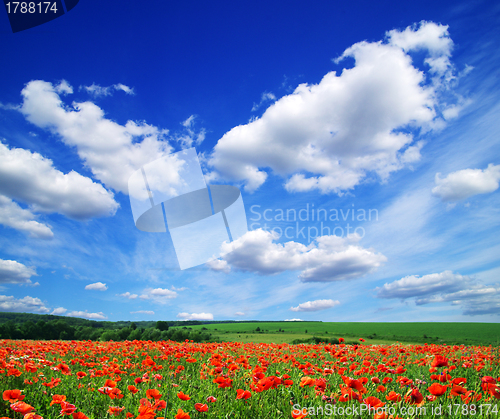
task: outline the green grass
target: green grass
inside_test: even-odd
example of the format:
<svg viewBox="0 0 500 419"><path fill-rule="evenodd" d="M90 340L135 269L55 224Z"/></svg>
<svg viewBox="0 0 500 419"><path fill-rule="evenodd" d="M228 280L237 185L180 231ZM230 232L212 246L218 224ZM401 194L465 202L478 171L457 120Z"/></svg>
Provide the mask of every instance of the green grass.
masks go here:
<svg viewBox="0 0 500 419"><path fill-rule="evenodd" d="M275 343L290 343L296 339L306 339L315 336L328 338L339 337L345 338L347 342L356 341L361 337L371 344L400 342L409 343L422 343L480 345L489 345L498 346L500 342L500 324L496 323L364 323L347 322L345 323L335 322L236 322L234 323L225 323L190 326L193 330L205 328L224 341ZM258 326L263 333L254 332Z"/></svg>

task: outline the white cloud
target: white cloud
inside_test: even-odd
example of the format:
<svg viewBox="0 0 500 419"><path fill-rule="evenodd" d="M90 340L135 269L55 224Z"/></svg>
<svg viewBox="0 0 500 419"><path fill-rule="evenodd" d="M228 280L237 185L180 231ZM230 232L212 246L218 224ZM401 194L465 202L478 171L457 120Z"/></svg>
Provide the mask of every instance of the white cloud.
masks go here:
<svg viewBox="0 0 500 419"><path fill-rule="evenodd" d="M155 314L154 311L144 310L140 310L138 311L133 311L129 313L134 314L142 314L153 315Z"/></svg>
<svg viewBox="0 0 500 419"><path fill-rule="evenodd" d="M118 296L123 297L129 299L135 299L139 296L136 294L131 294L130 292L126 292L121 294L115 294Z"/></svg>
<svg viewBox="0 0 500 419"><path fill-rule="evenodd" d="M0 311L11 312L28 312L47 313L50 311L39 298L34 298L29 296L19 299L17 299L12 296L0 295Z"/></svg>
<svg viewBox="0 0 500 419"><path fill-rule="evenodd" d="M67 314L68 317L78 317L93 320L103 320L108 318L102 312L96 313L90 313L86 311L73 311Z"/></svg>
<svg viewBox="0 0 500 419"><path fill-rule="evenodd" d="M414 275L404 277L391 283L385 283L383 287L379 288L377 296L380 298L400 298L402 299L414 297L420 297L441 292L454 292L462 289L470 281L469 277L454 273L450 271L445 271L441 273L430 274L422 276Z"/></svg>
<svg viewBox="0 0 500 419"><path fill-rule="evenodd" d="M55 88L55 92L66 95L67 94L71 94L73 93L73 89L71 85L65 80L62 80Z"/></svg>
<svg viewBox="0 0 500 419"><path fill-rule="evenodd" d="M45 81L38 80L29 82L22 91L23 101L20 110L30 122L41 128L49 129L53 133L59 135L64 143L71 147L76 147L79 156L92 172L94 177L102 182L108 187L126 194L128 193L128 181L131 174L145 164L172 153L174 149L163 139L168 131L159 129L143 122L128 121L125 125L121 125L105 117L104 111L92 102L73 103L72 108L66 105L57 93L57 87ZM164 178L163 183L176 185L179 181L176 170L172 178Z"/></svg>
<svg viewBox="0 0 500 419"><path fill-rule="evenodd" d="M252 108L251 111L253 112L257 110L265 103L269 101L274 101L276 100L276 96L273 93L269 92L265 92L263 93L262 93L260 102L257 104L258 103L254 103Z"/></svg>
<svg viewBox="0 0 500 419"><path fill-rule="evenodd" d="M246 314L243 312L236 312L235 315L239 316L243 316Z"/></svg>
<svg viewBox="0 0 500 419"><path fill-rule="evenodd" d="M439 77L444 77L446 82L450 81L454 78L452 73L453 67L450 61L451 52L453 48L453 42L449 37L448 26L438 25L431 22L422 22L418 31L416 25L407 28L402 32L394 30L388 32L388 36L390 44L400 47L406 52L410 51L421 50L427 51L429 55L424 62L430 66L430 72Z"/></svg>
<svg viewBox="0 0 500 419"><path fill-rule="evenodd" d="M433 303L449 303L463 307L463 315L473 315L500 314L500 286L486 285L475 281L468 276L463 276L449 271L445 271L441 273L430 274L422 276L414 275L408 276L390 283L386 283L383 287L377 289L377 298L394 299L400 299L404 300L414 298L416 305L423 305Z"/></svg>
<svg viewBox="0 0 500 419"><path fill-rule="evenodd" d="M290 310L296 312L304 311L308 312L309 311L313 312L314 311L318 311L328 309L340 304L339 300L323 299L325 300L318 300L305 302L300 304L296 307L291 307Z"/></svg>
<svg viewBox="0 0 500 419"><path fill-rule="evenodd" d="M387 42L360 42L347 49L337 61L353 57L356 65L338 75L334 72L327 73L319 84L300 84L291 95L282 97L269 107L260 118L233 128L219 140L208 163L215 169L211 177L244 182L246 190L253 191L264 183L268 175L264 169L269 169L286 179L285 187L291 192L317 190L323 193L340 193L353 188L363 180L368 172L375 172L384 181L392 172L398 170L410 162L419 160L422 143L415 144L413 135L402 129L409 127L427 130L445 123L438 115L447 108L440 100L440 92L450 75L449 56L452 44L445 26L423 22L419 27L407 28L404 32L392 31L388 33ZM425 72L413 67L409 50L423 50L427 55L427 61L433 81L427 82Z"/></svg>
<svg viewBox="0 0 500 419"><path fill-rule="evenodd" d="M119 205L114 199L113 194L105 189L102 185L94 182L90 179L72 171L66 174L54 168L51 160L25 149L15 148L10 149L0 142L0 194L12 199L29 204L31 211L49 213L59 213L68 217L82 220L94 217L114 215ZM17 219L29 217L29 213L21 213L17 212ZM40 231L48 232L41 226L35 227ZM31 225L31 229L35 228Z"/></svg>
<svg viewBox="0 0 500 419"><path fill-rule="evenodd" d="M108 288L105 283L99 282L95 282L97 283L88 284L90 285L85 286L85 290L91 290L106 291Z"/></svg>
<svg viewBox="0 0 500 419"><path fill-rule="evenodd" d="M183 148L189 148L193 146L193 145L197 146L201 144L204 140L206 135L206 131L203 127L200 131L196 132L194 127L196 116L192 115L180 124L184 127L184 132L173 137L175 138L172 139L182 144Z"/></svg>
<svg viewBox="0 0 500 419"><path fill-rule="evenodd" d="M386 260L385 256L376 253L369 249L365 249L357 244L361 238L356 234L345 238L335 236L321 236L308 246L292 241L283 244L273 243L277 236L271 232L258 229L247 233L238 239L230 243L224 242L221 248L223 254L222 258L230 266L242 270L267 275L277 274L286 271L301 271L299 276L303 282L327 282L357 278L374 271Z"/></svg>
<svg viewBox="0 0 500 419"><path fill-rule="evenodd" d="M57 307L59 308L55 308L51 313L53 315L62 315L67 312L67 309L63 307Z"/></svg>
<svg viewBox="0 0 500 419"><path fill-rule="evenodd" d="M229 273L231 268L230 267L226 261L221 259L213 259L209 261L206 264L211 270L216 271L221 271L227 273Z"/></svg>
<svg viewBox="0 0 500 419"><path fill-rule="evenodd" d="M293 322L296 321L304 321L301 319L295 318L293 319L285 319L285 321Z"/></svg>
<svg viewBox="0 0 500 419"><path fill-rule="evenodd" d="M84 89L91 95L95 97L108 96L112 95L115 90L120 90L130 95L134 95L134 89L120 83L113 85L105 87L93 83L91 86L80 86L80 89ZM73 93L72 89L69 93Z"/></svg>
<svg viewBox="0 0 500 419"><path fill-rule="evenodd" d="M180 313L176 316L182 320L213 320L213 314L209 313Z"/></svg>
<svg viewBox="0 0 500 419"><path fill-rule="evenodd" d="M448 202L463 200L475 195L490 193L498 189L500 178L500 165L489 164L487 168L483 170L479 169L465 169L450 173L445 178L441 178L441 173L437 173L435 179L436 186L432 190L433 195L440 197L443 201Z"/></svg>
<svg viewBox="0 0 500 419"><path fill-rule="evenodd" d="M7 284L7 283L32 285L30 278L37 275L34 269L26 266L16 261L10 260L4 260L0 259L0 284Z"/></svg>
<svg viewBox="0 0 500 419"><path fill-rule="evenodd" d="M13 228L19 231L27 232L32 237L42 239L53 239L53 233L51 229L48 225L35 221L36 215L27 209L24 209L10 199L0 194L0 224Z"/></svg>
<svg viewBox="0 0 500 419"><path fill-rule="evenodd" d="M177 298L178 295L177 292L166 289L160 288L150 289L152 288L146 288L143 292L139 297L140 299L147 300L151 300L156 303L163 304L167 302L167 300Z"/></svg>

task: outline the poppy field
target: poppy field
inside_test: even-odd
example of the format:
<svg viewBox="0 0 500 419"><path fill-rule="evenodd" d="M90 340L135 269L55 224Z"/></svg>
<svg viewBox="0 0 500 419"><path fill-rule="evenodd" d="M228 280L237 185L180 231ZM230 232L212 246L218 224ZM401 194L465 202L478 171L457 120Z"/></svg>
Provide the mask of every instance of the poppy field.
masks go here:
<svg viewBox="0 0 500 419"><path fill-rule="evenodd" d="M228 418L295 418L349 417L383 419L441 417L462 417L489 418L498 416L500 393L499 348L490 346L404 345L368 345L362 340L357 344L347 344L340 338L340 344L318 344L304 345L241 343L207 343L160 341L93 342L89 341L34 341L0 340L0 387L3 397L0 409L0 418L49 419L67 416L72 419L123 418L151 419Z"/></svg>

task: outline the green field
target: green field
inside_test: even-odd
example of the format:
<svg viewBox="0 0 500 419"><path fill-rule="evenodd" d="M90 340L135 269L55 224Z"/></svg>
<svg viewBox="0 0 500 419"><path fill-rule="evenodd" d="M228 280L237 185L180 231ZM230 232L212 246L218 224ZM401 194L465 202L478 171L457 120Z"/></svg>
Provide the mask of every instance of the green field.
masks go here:
<svg viewBox="0 0 500 419"><path fill-rule="evenodd" d="M500 345L500 323L400 323L314 322L286 322L239 322L198 325L187 327L195 330L206 329L223 341L255 342L268 343L289 343L297 339L307 339L312 337L337 338L342 337L348 342L354 342L363 337L369 344L392 343L398 341L404 343L430 343L440 344L491 345L496 346ZM256 332L257 327L260 331Z"/></svg>

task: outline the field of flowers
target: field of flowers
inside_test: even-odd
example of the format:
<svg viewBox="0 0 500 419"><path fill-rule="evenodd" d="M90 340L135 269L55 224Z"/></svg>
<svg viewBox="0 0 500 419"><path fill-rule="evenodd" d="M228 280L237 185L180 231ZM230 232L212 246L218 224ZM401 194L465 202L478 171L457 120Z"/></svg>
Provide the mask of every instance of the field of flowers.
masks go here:
<svg viewBox="0 0 500 419"><path fill-rule="evenodd" d="M67 416L74 419L121 418L153 419L226 418L299 418L347 417L385 419L392 418L459 417L491 418L498 416L500 393L499 348L477 347L435 345L404 346L399 344L386 346L358 344L312 345L170 342L133 341L117 342L66 341L24 341L2 340L0 344L0 387L4 401L0 408L0 418L49 419Z"/></svg>

